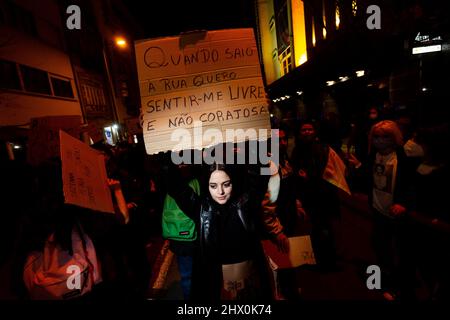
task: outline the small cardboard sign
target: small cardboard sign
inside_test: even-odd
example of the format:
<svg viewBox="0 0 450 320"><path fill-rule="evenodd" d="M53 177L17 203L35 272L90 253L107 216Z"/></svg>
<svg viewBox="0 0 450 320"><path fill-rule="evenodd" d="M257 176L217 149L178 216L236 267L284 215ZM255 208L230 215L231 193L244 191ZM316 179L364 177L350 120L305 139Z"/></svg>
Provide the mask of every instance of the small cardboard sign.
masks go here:
<svg viewBox="0 0 450 320"><path fill-rule="evenodd" d="M110 190L107 184L107 177L104 158L103 154L91 148L86 144L64 132L65 131L59 130L62 167L63 187L65 202L94 210L103 212L114 213L114 209Z"/></svg>
<svg viewBox="0 0 450 320"><path fill-rule="evenodd" d="M289 240L289 253L284 253L280 252L275 244L270 240L262 240L264 250L266 254L270 259L271 268L275 270L279 269L294 268L306 264L316 264L316 263L310 237L309 235L303 235L305 236L300 236L288 238Z"/></svg>

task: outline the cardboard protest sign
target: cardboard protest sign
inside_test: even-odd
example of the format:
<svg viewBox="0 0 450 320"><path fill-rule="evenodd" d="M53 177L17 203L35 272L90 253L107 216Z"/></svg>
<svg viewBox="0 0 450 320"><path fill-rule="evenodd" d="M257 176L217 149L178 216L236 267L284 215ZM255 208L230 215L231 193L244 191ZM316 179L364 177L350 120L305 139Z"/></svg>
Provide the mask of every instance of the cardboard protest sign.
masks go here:
<svg viewBox="0 0 450 320"><path fill-rule="evenodd" d="M80 116L75 115L73 116L51 116L35 118L31 118L31 130L29 138L28 154L27 155L29 163L33 165L39 165L45 160L57 157L59 158L60 152L59 129L63 130L74 137L79 138L81 130L80 128L82 121Z"/></svg>
<svg viewBox="0 0 450 320"><path fill-rule="evenodd" d="M110 190L107 184L107 178L104 157L101 153L91 148L86 144L64 132L59 130L62 166L63 188L65 203L72 204L91 209L103 212L114 213L114 209Z"/></svg>
<svg viewBox="0 0 450 320"><path fill-rule="evenodd" d="M276 270L279 269L294 268L306 264L316 264L316 263L310 238L309 234L304 236L300 236L288 238L289 240L289 247L290 245L289 253L284 253L280 252L275 244L270 240L266 240L262 241L264 250L266 255L270 258L270 262L272 269Z"/></svg>
<svg viewBox="0 0 450 320"><path fill-rule="evenodd" d="M245 133L248 129L263 130L267 133L270 128L270 121L265 91L262 79L256 43L252 29L231 29L225 30L191 33L179 36L138 41L135 45L143 118L143 131L147 154L153 154L161 151L178 150L191 147L200 149L221 142L239 142L247 140ZM226 129L243 129L240 133L226 136ZM209 129L216 129L208 133L221 135L214 141L204 132ZM195 129L201 124L202 130Z"/></svg>

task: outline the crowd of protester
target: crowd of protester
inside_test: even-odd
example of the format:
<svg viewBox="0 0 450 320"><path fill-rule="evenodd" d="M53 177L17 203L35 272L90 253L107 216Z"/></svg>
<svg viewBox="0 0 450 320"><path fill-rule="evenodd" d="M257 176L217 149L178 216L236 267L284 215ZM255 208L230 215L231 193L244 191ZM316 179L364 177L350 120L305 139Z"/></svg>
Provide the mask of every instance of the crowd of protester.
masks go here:
<svg viewBox="0 0 450 320"><path fill-rule="evenodd" d="M82 299L111 297L129 299L147 297L152 269L146 253L146 246L154 235L162 237L161 221L169 196L196 225L196 236L189 242L171 240L171 248L177 256L182 280L183 294L186 299L208 300L299 299L298 291L292 287L295 269L272 272L261 245L261 239L271 239L283 253L290 251L288 238L300 234L310 234L317 262L317 271L334 273L338 268L335 227L340 215L339 189L367 195L373 227L373 249L382 272L385 299L416 299L415 289L420 281L426 285L428 299L442 300L450 298L450 253L450 212L448 202L448 125L417 126L404 115L384 114L372 107L363 121L352 123L346 131L337 114L330 114L319 121L307 119L289 119L289 128L282 120L279 124L280 164L230 165L220 162L208 165L175 166L170 159L170 153L147 156L143 143L131 144L123 142L113 147L102 142L90 146L104 154L109 184L114 199L115 215L97 212L64 203L60 159L50 159L38 167L30 167L24 159L9 160L6 154L2 155L2 202L5 208L0 241L1 249L0 264L13 260L12 289L20 299L32 299L23 280L24 267L30 252L42 250L51 235L62 249L71 252L73 227L79 225L94 243L102 280ZM259 175L262 166L271 166L272 176ZM199 184L198 192L189 184L194 178ZM339 168L345 168L345 176L339 176ZM233 152L240 153L238 145ZM296 143L289 147L287 141Z"/></svg>

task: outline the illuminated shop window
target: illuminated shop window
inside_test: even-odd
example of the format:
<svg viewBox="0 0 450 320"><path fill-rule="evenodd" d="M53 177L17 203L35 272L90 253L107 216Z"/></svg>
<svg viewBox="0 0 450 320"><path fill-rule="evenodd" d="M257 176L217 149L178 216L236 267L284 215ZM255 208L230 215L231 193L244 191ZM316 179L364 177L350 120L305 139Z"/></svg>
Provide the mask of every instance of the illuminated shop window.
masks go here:
<svg viewBox="0 0 450 320"><path fill-rule="evenodd" d="M327 29L326 18L325 1L326 0L323 0L322 5L322 14L323 26L322 30L323 34L323 39L326 39L327 34L326 27Z"/></svg>
<svg viewBox="0 0 450 320"><path fill-rule="evenodd" d="M283 76L288 73L292 70L292 58L291 49L289 46L279 57L282 72L282 76Z"/></svg>
<svg viewBox="0 0 450 320"><path fill-rule="evenodd" d="M337 0L336 5L335 14L336 28L338 31L340 24L340 14L339 3Z"/></svg>
<svg viewBox="0 0 450 320"><path fill-rule="evenodd" d="M312 43L314 47L316 45L316 41L315 28L314 17L312 20Z"/></svg>
<svg viewBox="0 0 450 320"><path fill-rule="evenodd" d="M304 5L303 1L292 1L292 23L293 27L294 49L294 56L293 58L295 65L294 67L298 67L307 61L307 46L306 31L305 20Z"/></svg>
<svg viewBox="0 0 450 320"><path fill-rule="evenodd" d="M354 0L352 2L352 12L353 16L356 16L358 8L357 6L357 2L358 1Z"/></svg>

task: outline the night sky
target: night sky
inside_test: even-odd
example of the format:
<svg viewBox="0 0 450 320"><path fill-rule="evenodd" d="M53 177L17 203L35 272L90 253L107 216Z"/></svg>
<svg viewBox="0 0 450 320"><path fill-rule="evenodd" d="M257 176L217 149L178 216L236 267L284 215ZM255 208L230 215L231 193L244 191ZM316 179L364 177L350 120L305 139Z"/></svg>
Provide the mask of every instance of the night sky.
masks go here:
<svg viewBox="0 0 450 320"><path fill-rule="evenodd" d="M145 38L150 38L164 36L173 36L184 32L196 30L215 30L219 29L255 27L255 8L253 0L227 0L223 1L211 0L186 0L182 1L164 0L147 0L141 1L124 1L131 14L143 29Z"/></svg>

